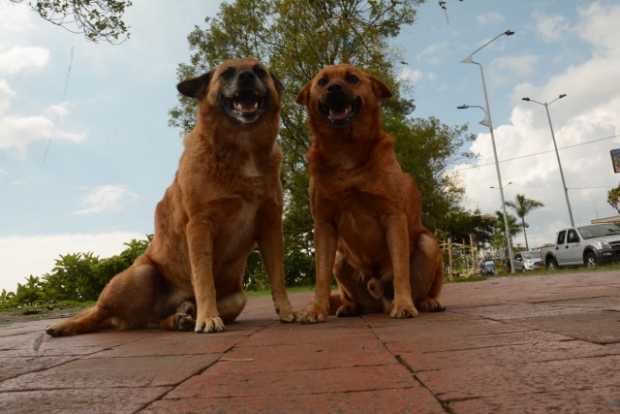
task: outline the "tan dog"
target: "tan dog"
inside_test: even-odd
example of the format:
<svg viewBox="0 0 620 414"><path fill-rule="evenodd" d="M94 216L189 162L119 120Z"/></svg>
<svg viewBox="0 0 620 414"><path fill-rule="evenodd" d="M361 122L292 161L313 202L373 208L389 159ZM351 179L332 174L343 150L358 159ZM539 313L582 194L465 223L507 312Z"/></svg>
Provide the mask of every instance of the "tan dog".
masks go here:
<svg viewBox="0 0 620 414"><path fill-rule="evenodd" d="M209 73L180 83L177 87L181 94L196 98L199 102L196 127L184 140L185 147L174 182L167 190L155 213L155 235L144 255L138 258L131 267L114 277L102 292L95 306L72 318L50 327L47 332L54 336L82 333L108 327L135 328L162 321L162 326L182 329L195 326L195 332L215 332L224 330L224 322L233 321L244 308L246 300L242 287L247 257L252 248L258 243L270 280L275 307L282 321L293 322L295 317L285 290L283 268L282 193L279 172L281 153L275 141L279 125L282 85L255 59L227 61ZM186 302L193 299L196 303L195 325L191 316L191 305Z"/></svg>
<svg viewBox="0 0 620 414"><path fill-rule="evenodd" d="M351 65L337 65L324 68L300 92L297 102L306 106L309 113L309 123L313 139L308 155L310 171L310 203L314 221L316 260L316 287L314 300L302 316L300 321L311 323L324 321L330 310L330 286L333 270L339 286L340 296L331 297L331 308L339 316L354 315L363 312L387 311L393 318L405 318L417 315L416 305L421 311L439 311L444 309L437 300L442 284L442 254L432 234L423 227L421 220L421 196L413 179L401 170L394 151L393 139L382 130L380 108L381 101L390 97L391 93L382 82Z"/></svg>

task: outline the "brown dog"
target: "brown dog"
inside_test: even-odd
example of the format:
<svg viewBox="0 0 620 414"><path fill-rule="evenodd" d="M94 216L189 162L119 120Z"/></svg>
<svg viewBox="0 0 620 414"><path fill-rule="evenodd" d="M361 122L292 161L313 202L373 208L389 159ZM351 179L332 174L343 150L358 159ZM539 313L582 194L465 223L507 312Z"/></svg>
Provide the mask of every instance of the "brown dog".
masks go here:
<svg viewBox="0 0 620 414"><path fill-rule="evenodd" d="M324 321L330 310L330 286L333 271L337 279L340 291L339 297L331 297L331 308L339 316L354 315L363 312L387 311L393 318L405 318L417 315L416 305L421 311L439 311L444 309L437 300L442 284L442 254L432 234L423 227L421 220L421 197L413 179L401 170L394 151L393 139L382 130L380 108L381 101L390 97L391 93L382 82L351 65L336 65L324 68L300 92L297 102L306 106L309 113L309 123L313 138L308 158L310 170L310 203L314 221L316 260L316 287L314 300L301 317L301 321L311 323Z"/></svg>
<svg viewBox="0 0 620 414"><path fill-rule="evenodd" d="M196 98L199 102L196 127L184 140L185 147L174 182L167 190L155 213L155 235L144 255L138 258L131 267L114 277L102 292L95 306L72 318L50 327L47 332L54 336L84 333L107 327L135 328L162 321L162 326L178 328L195 327L195 332L215 332L224 330L224 322L233 321L243 309L246 300L242 288L247 256L253 247L258 244L270 279L275 307L282 321L292 322L295 318L285 290L283 269L282 192L279 174L281 154L275 141L279 125L282 85L255 59L228 60L209 73L180 83L177 88L182 95ZM187 300L196 301L195 324L192 319Z"/></svg>

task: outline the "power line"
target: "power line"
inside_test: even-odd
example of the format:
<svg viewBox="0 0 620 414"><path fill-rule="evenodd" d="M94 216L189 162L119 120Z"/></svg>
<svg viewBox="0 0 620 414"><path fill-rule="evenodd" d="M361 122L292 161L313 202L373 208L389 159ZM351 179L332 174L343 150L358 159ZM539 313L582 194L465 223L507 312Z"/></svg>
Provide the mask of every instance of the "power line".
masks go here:
<svg viewBox="0 0 620 414"><path fill-rule="evenodd" d="M74 51L75 47L73 45L70 50L70 56L68 68L65 77L61 102L65 103L64 102L66 98L68 86L72 69L74 57ZM50 136L47 141L43 157L43 164L45 164L47 159L48 153L51 145L52 137ZM61 116L57 116L57 122Z"/></svg>
<svg viewBox="0 0 620 414"><path fill-rule="evenodd" d="M605 137L583 142L562 147L559 147L558 150L563 150L591 144L608 140L620 137L620 135L613 135L611 136ZM555 152L552 150L544 151L533 153L523 155L504 159L499 161L499 163L503 163L517 160L522 159L534 157L547 154ZM457 171L470 170L477 169L482 167L494 165L494 162L489 162L470 166L462 167L454 169Z"/></svg>

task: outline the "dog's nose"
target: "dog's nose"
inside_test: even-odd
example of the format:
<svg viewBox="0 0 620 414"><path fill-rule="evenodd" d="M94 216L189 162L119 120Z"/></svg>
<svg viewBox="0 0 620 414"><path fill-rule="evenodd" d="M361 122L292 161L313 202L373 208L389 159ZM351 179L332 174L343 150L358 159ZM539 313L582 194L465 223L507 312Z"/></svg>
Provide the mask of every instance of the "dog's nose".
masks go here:
<svg viewBox="0 0 620 414"><path fill-rule="evenodd" d="M343 90L342 86L339 84L332 84L326 89L331 93L342 92Z"/></svg>
<svg viewBox="0 0 620 414"><path fill-rule="evenodd" d="M249 83L254 81L255 79L255 75L253 71L244 71L239 74L238 79L240 83Z"/></svg>

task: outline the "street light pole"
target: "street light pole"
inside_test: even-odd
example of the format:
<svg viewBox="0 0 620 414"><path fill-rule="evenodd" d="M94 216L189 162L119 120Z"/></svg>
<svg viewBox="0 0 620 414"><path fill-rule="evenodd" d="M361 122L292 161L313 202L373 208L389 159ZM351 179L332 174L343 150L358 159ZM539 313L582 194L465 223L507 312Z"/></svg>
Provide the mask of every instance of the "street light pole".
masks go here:
<svg viewBox="0 0 620 414"><path fill-rule="evenodd" d="M539 102L531 98L527 97L522 98L523 101L535 103L544 106L546 113L551 134L559 169L560 173L568 211L571 227L575 228L575 223L565 178L560 158L552 122L549 109L549 106L558 100L563 98L567 96L566 94L560 94L557 98L550 102Z"/></svg>
<svg viewBox="0 0 620 414"><path fill-rule="evenodd" d="M512 30L508 30L501 33L477 49L464 59L462 62L479 65L486 107L486 119L491 136L492 145L493 149L496 171L501 198L501 202L504 220L504 231L509 259L511 273L515 273L512 248L511 238L509 230L505 199L500 168L498 158L493 125L486 83L482 64L473 61L473 55L481 50L502 36L510 36L514 34Z"/></svg>

